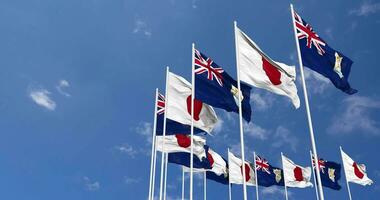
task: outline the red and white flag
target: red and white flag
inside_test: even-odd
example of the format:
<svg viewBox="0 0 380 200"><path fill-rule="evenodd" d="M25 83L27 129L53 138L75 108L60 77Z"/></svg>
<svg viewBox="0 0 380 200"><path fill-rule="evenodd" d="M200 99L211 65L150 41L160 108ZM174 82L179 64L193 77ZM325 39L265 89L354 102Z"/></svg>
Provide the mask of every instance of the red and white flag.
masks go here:
<svg viewBox="0 0 380 200"><path fill-rule="evenodd" d="M158 136L156 136L156 143L157 151L166 152L164 153L184 152L191 153L191 138L189 135L177 134L176 135ZM202 160L202 158L206 158L206 152L204 146L206 144L206 140L203 138L199 136L194 135L193 138L193 150L194 154ZM163 146L163 142L165 142L164 147Z"/></svg>
<svg viewBox="0 0 380 200"><path fill-rule="evenodd" d="M191 84L182 77L170 72L169 71L168 80L168 88L166 100L167 110L167 118L186 125L191 125L191 96L192 92L191 88ZM205 104L200 101L195 99L194 102L194 126L208 133L212 131L218 120L218 119L214 110L211 106Z"/></svg>
<svg viewBox="0 0 380 200"><path fill-rule="evenodd" d="M299 108L300 104L300 100L297 93L297 88L295 83L296 75L295 67L291 66L278 62L274 61L261 50L246 34L236 27L237 30L235 31L237 43L238 61L239 66L240 70L240 80L246 83L254 86L260 88L265 89L277 94L286 96L290 98L295 108Z"/></svg>
<svg viewBox="0 0 380 200"><path fill-rule="evenodd" d="M292 161L288 158L282 155L282 162L284 174L284 178L285 184L288 187L295 187L299 188L312 187L313 185L310 180L311 180L311 168L309 167L304 167L297 165Z"/></svg>
<svg viewBox="0 0 380 200"><path fill-rule="evenodd" d="M243 173L242 160L233 155L231 152L228 152L228 157L229 175L230 183L237 184L243 184ZM256 184L255 177L255 172L253 164L246 161L245 162L245 168L244 166L245 172L245 176L246 185L253 186L257 185Z"/></svg>
<svg viewBox="0 0 380 200"><path fill-rule="evenodd" d="M344 167L345 175L348 182L356 183L364 186L369 185L370 185L374 182L372 180L368 178L366 171L366 168L364 164L359 164L352 160L346 153L341 150L342 159Z"/></svg>

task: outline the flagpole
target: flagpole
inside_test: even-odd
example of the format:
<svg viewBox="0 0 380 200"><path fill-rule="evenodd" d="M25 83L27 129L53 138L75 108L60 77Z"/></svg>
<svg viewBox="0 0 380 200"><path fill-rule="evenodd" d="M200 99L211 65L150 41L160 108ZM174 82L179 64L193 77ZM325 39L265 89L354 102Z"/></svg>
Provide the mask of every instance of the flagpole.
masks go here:
<svg viewBox="0 0 380 200"><path fill-rule="evenodd" d="M193 142L194 124L194 105L195 85L194 66L194 59L195 45L196 44L192 43L192 77L192 90L191 101L191 141L190 145L191 145L190 164L190 200L193 200L193 152Z"/></svg>
<svg viewBox="0 0 380 200"><path fill-rule="evenodd" d="M230 177L230 167L228 169L228 178L229 192L229 200L232 200L231 188ZM229 151L230 153L229 149L228 147L228 166L230 166L229 159L230 161L229 155Z"/></svg>
<svg viewBox="0 0 380 200"><path fill-rule="evenodd" d="M352 200L351 192L350 190L349 183L347 179L346 168L345 170L343 156L342 152L342 148L340 145L340 150L343 166L344 171L346 182L347 188L349 196L349 199Z"/></svg>
<svg viewBox="0 0 380 200"><path fill-rule="evenodd" d="M315 186L314 186L316 194L317 200L319 200L319 198L317 186L315 172L313 166L314 166L313 163L313 158L311 150L310 151L310 155L311 161L312 171L313 175L314 183ZM318 169L316 167L316 171L317 170L319 170L319 161L317 166L316 164L317 167L318 165Z"/></svg>
<svg viewBox="0 0 380 200"><path fill-rule="evenodd" d="M288 196L286 183L285 176L285 169L284 171L284 176L283 174L284 178L284 182L285 194L286 200L288 200ZM281 153L281 157L283 170L284 168L283 162L284 164L283 157L284 157L282 152Z"/></svg>
<svg viewBox="0 0 380 200"><path fill-rule="evenodd" d="M207 184L206 186L207 182L206 179L207 179L206 175L206 171L204 171L204 200L208 199L207 198Z"/></svg>
<svg viewBox="0 0 380 200"><path fill-rule="evenodd" d="M164 161L165 150L164 148L165 144L166 126L166 121L167 115L166 115L168 108L168 106L165 106L164 118L163 127L163 140L162 145L161 162L161 169L160 184L160 189L159 200L162 200L163 185L164 165L165 159ZM169 101L168 94L168 82L169 68L167 65L166 72L166 78L165 95L165 105L168 105L168 99Z"/></svg>
<svg viewBox="0 0 380 200"><path fill-rule="evenodd" d="M245 166L245 162L244 143L243 122L242 114L241 95L240 73L239 60L239 58L238 40L236 32L237 28L237 23L238 22L234 21L234 25L235 43L236 57L237 77L238 92L239 110L239 117L240 133L241 153L242 162L243 186L243 192L244 200L247 200L247 191L246 182L245 177L246 179Z"/></svg>
<svg viewBox="0 0 380 200"><path fill-rule="evenodd" d="M165 153L165 171L164 182L164 186L163 199L166 200L167 182L168 165L168 153Z"/></svg>
<svg viewBox="0 0 380 200"><path fill-rule="evenodd" d="M185 174L184 169L182 166L182 200L184 200L184 184Z"/></svg>
<svg viewBox="0 0 380 200"><path fill-rule="evenodd" d="M152 140L151 157L150 175L149 184L149 195L148 199L152 200L152 189L154 186L153 182L152 184L153 176L153 163L155 162L154 158L155 144L156 126L157 114L157 102L158 94L158 90L156 87L155 94L154 119L153 125Z"/></svg>
<svg viewBox="0 0 380 200"><path fill-rule="evenodd" d="M256 200L259 200L259 196L258 187L259 187L258 182L257 170L256 165L256 155L255 151L253 152L254 156L254 161L255 175L256 190Z"/></svg>
<svg viewBox="0 0 380 200"><path fill-rule="evenodd" d="M155 189L155 185L156 169L157 157L156 142L156 135L154 138L155 147L154 145L154 155L153 170L152 185L152 187L151 200L155 199L154 198ZM155 127L156 129L156 126ZM156 131L155 132L156 134Z"/></svg>
<svg viewBox="0 0 380 200"><path fill-rule="evenodd" d="M301 54L299 46L299 42L297 36L296 28L295 25L295 21L293 5L291 3L290 5L291 9L291 13L293 25L294 35L296 43L298 56L300 70L301 74L301 78L303 87L303 90L305 102L307 115L309 128L311 141L312 145L312 150L314 155L314 159L315 163L318 163L318 158L316 146L314 136L313 128L310 110L309 105L308 97L305 80L304 76L303 65ZM319 170L316 170L319 193L320 200L324 200L324 196L321 181L320 174Z"/></svg>

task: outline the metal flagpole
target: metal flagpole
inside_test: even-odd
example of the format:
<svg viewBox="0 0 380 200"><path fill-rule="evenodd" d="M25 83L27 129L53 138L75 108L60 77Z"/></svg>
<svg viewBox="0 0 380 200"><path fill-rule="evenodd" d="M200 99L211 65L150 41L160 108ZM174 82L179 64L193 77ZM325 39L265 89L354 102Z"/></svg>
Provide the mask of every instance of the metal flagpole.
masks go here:
<svg viewBox="0 0 380 200"><path fill-rule="evenodd" d="M245 177L246 179L245 165L245 161L244 142L243 123L242 112L242 108L241 103L242 99L241 95L240 76L239 58L238 47L238 38L236 34L237 28L237 23L238 22L234 21L235 45L236 55L237 79L238 91L239 110L239 115L240 133L241 153L242 162L243 186L243 192L244 200L247 200L247 191L246 182Z"/></svg>
<svg viewBox="0 0 380 200"><path fill-rule="evenodd" d="M164 186L163 199L166 200L167 182L168 165L168 153L165 153L165 170L164 174L165 172L164 179Z"/></svg>
<svg viewBox="0 0 380 200"><path fill-rule="evenodd" d="M257 153L253 152L254 156L254 161L255 175L256 190L256 200L259 200L259 196L258 187L259 187L258 182L257 172L256 163L256 154Z"/></svg>
<svg viewBox="0 0 380 200"><path fill-rule="evenodd" d="M185 180L185 174L183 166L182 169L182 200L184 200L184 183L185 185L184 181L185 182L184 178Z"/></svg>
<svg viewBox="0 0 380 200"><path fill-rule="evenodd" d="M231 188L230 177L230 167L228 169L228 178L229 192L229 200L232 200ZM230 166L229 162L230 158L229 160L229 147L228 150L228 166Z"/></svg>
<svg viewBox="0 0 380 200"><path fill-rule="evenodd" d="M347 188L349 196L349 199L352 200L351 191L350 190L349 183L347 179L346 168L345 170L343 156L342 152L342 148L340 145L340 151L343 165L344 173L345 175Z"/></svg>
<svg viewBox="0 0 380 200"><path fill-rule="evenodd" d="M153 128L152 137L152 141L151 158L150 174L149 187L149 195L148 199L152 200L152 192L154 185L153 180L153 176L154 178L155 174L153 170L153 166L155 161L154 157L155 149L155 142L156 132L157 108L157 107L158 89L156 87L155 94L155 100L154 117Z"/></svg>
<svg viewBox="0 0 380 200"><path fill-rule="evenodd" d="M166 70L166 78L165 95L165 110L164 114L163 131L163 139L164 137L162 144L161 162L161 167L160 188L159 200L162 200L163 185L164 165L165 159L164 161L165 156L164 158L165 152L164 154L165 149L164 148L165 144L166 126L166 121L168 108L167 104L168 106L168 83L169 67L167 67Z"/></svg>
<svg viewBox="0 0 380 200"><path fill-rule="evenodd" d="M190 164L190 200L193 200L193 152L193 142L194 124L194 104L195 86L194 67L194 59L195 45L196 44L192 43L192 81L192 86L191 105L191 144Z"/></svg>
<svg viewBox="0 0 380 200"><path fill-rule="evenodd" d="M284 178L284 182L285 194L286 200L288 200L288 196L286 183L285 176L285 169L284 171L284 176L283 174ZM284 170L284 167L283 162L284 164L283 158L283 154L281 151L281 157L283 168Z"/></svg>
<svg viewBox="0 0 380 200"><path fill-rule="evenodd" d="M204 200L208 199L207 198L207 185L206 187L207 182L206 179L207 179L206 175L206 171L204 171Z"/></svg>
<svg viewBox="0 0 380 200"><path fill-rule="evenodd" d="M305 80L304 76L303 65L301 54L299 46L299 41L298 41L296 29L295 24L295 19L293 6L294 5L290 4L291 9L291 13L293 24L294 35L296 42L298 56L300 68L302 84L303 86L303 90L306 108L307 115L309 128L311 141L312 145L312 150L314 155L314 159L315 163L318 163L318 158L316 146L315 142L313 129L311 115L309 105L308 97ZM324 196L320 177L320 173L318 169L316 172L319 192L319 196L321 200L324 200Z"/></svg>
<svg viewBox="0 0 380 200"><path fill-rule="evenodd" d="M315 189L317 200L319 200L319 196L318 192L316 179L315 172L313 166L313 158L311 150L310 151L310 156L311 160L312 172L314 181ZM319 162L318 165L318 169L317 168L316 166L316 170L318 170L319 170Z"/></svg>

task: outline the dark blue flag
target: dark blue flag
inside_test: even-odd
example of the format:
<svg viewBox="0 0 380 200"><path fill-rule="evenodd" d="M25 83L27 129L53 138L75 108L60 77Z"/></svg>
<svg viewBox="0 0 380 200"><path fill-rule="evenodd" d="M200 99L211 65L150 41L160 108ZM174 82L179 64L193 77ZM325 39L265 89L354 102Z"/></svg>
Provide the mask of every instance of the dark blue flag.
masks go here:
<svg viewBox="0 0 380 200"><path fill-rule="evenodd" d="M284 180L283 171L281 168L273 167L273 166L269 164L267 160L259 156L256 156L256 165L257 175L258 185L266 187L274 186L272 185L284 186Z"/></svg>
<svg viewBox="0 0 380 200"><path fill-rule="evenodd" d="M319 163L320 174L321 178L322 186L330 188L334 190L339 190L342 188L341 187L338 182L338 181L341 177L341 165L337 163L330 161L326 161L320 158ZM313 158L313 166L315 170L314 160Z"/></svg>
<svg viewBox="0 0 380 200"><path fill-rule="evenodd" d="M181 134L190 134L191 130L191 126L183 124L167 118L166 121L166 135ZM158 95L157 104L157 118L156 131L156 135L163 135L164 114L165 110L165 96L159 93ZM204 131L195 127L194 128L194 133L196 134L204 132Z"/></svg>
<svg viewBox="0 0 380 200"><path fill-rule="evenodd" d="M225 174L218 175L211 171L207 171L206 174L206 178L222 184L228 185L229 182L228 175L223 175Z"/></svg>
<svg viewBox="0 0 380 200"><path fill-rule="evenodd" d="M232 78L229 74L214 62L208 57L201 53L197 50L195 50L195 61L194 59L195 67L195 98L201 101L214 107L220 108L225 110L229 112L239 112L238 103L238 96L237 81ZM250 95L251 87L241 82L241 92L243 96L242 103L242 114L244 119L248 122L251 120L251 116Z"/></svg>
<svg viewBox="0 0 380 200"><path fill-rule="evenodd" d="M350 95L355 93L358 91L350 87L348 80L350 74L351 66L353 62L352 60L344 55L340 52L332 48L322 39L315 33L310 24L306 22L294 11L295 22L295 26L297 31L297 36L304 66L305 66L326 77L333 83L335 87Z"/></svg>
<svg viewBox="0 0 380 200"><path fill-rule="evenodd" d="M168 153L168 162L170 163L182 165L188 167L190 167L190 159L191 153L183 152L178 152L174 153ZM194 155L193 156L193 166L194 168L203 169L210 169L210 163L207 158L202 158L201 160L198 156ZM205 144L205 149L207 152L207 148L208 148Z"/></svg>

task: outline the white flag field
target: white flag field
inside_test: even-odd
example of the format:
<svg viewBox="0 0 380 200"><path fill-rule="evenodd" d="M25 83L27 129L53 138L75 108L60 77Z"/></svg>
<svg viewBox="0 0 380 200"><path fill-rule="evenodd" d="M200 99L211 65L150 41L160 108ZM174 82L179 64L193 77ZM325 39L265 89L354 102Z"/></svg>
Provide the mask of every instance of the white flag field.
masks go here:
<svg viewBox="0 0 380 200"><path fill-rule="evenodd" d="M169 71L168 78L168 88L166 100L167 108L167 118L186 125L191 125L191 96L192 92L190 83L182 77L170 72ZM195 100L194 107L194 126L208 133L212 131L216 124L218 120L216 113L212 107L199 101Z"/></svg>
<svg viewBox="0 0 380 200"><path fill-rule="evenodd" d="M238 62L240 73L240 80L250 85L270 91L277 94L286 96L290 98L295 108L299 108L300 104L300 100L297 93L297 88L295 83L296 75L295 67L291 66L278 62L274 61L261 50L256 43L251 40L247 35L238 28L235 28L238 30L235 31L237 43L237 50L239 62Z"/></svg>
<svg viewBox="0 0 380 200"><path fill-rule="evenodd" d="M288 187L295 187L299 188L312 187L313 185L310 180L311 180L311 168L309 167L303 167L299 165L296 165L293 161L288 158L284 156L282 156L282 161L284 173L284 177L285 185Z"/></svg>
<svg viewBox="0 0 380 200"><path fill-rule="evenodd" d="M176 135L156 136L156 143L157 151L165 152L166 153L185 152L190 153L191 151L191 140L190 136L178 134ZM206 152L204 146L206 144L206 140L199 136L195 136L194 134L193 139L193 151L196 156L201 159L206 157ZM164 144L163 146L163 142L165 142Z"/></svg>
<svg viewBox="0 0 380 200"><path fill-rule="evenodd" d="M229 175L230 183L237 184L243 184L242 161L241 159L236 157L235 155L230 152L228 152ZM246 178L245 176L246 185L251 186L255 186L256 184L255 177L255 173L254 169L253 164L249 163L250 162L245 162L245 166Z"/></svg>
<svg viewBox="0 0 380 200"><path fill-rule="evenodd" d="M365 186L368 185L370 185L374 182L369 178L368 178L365 165L361 164L357 164L353 159L344 152L341 150L342 159L344 167L344 169L347 181Z"/></svg>

